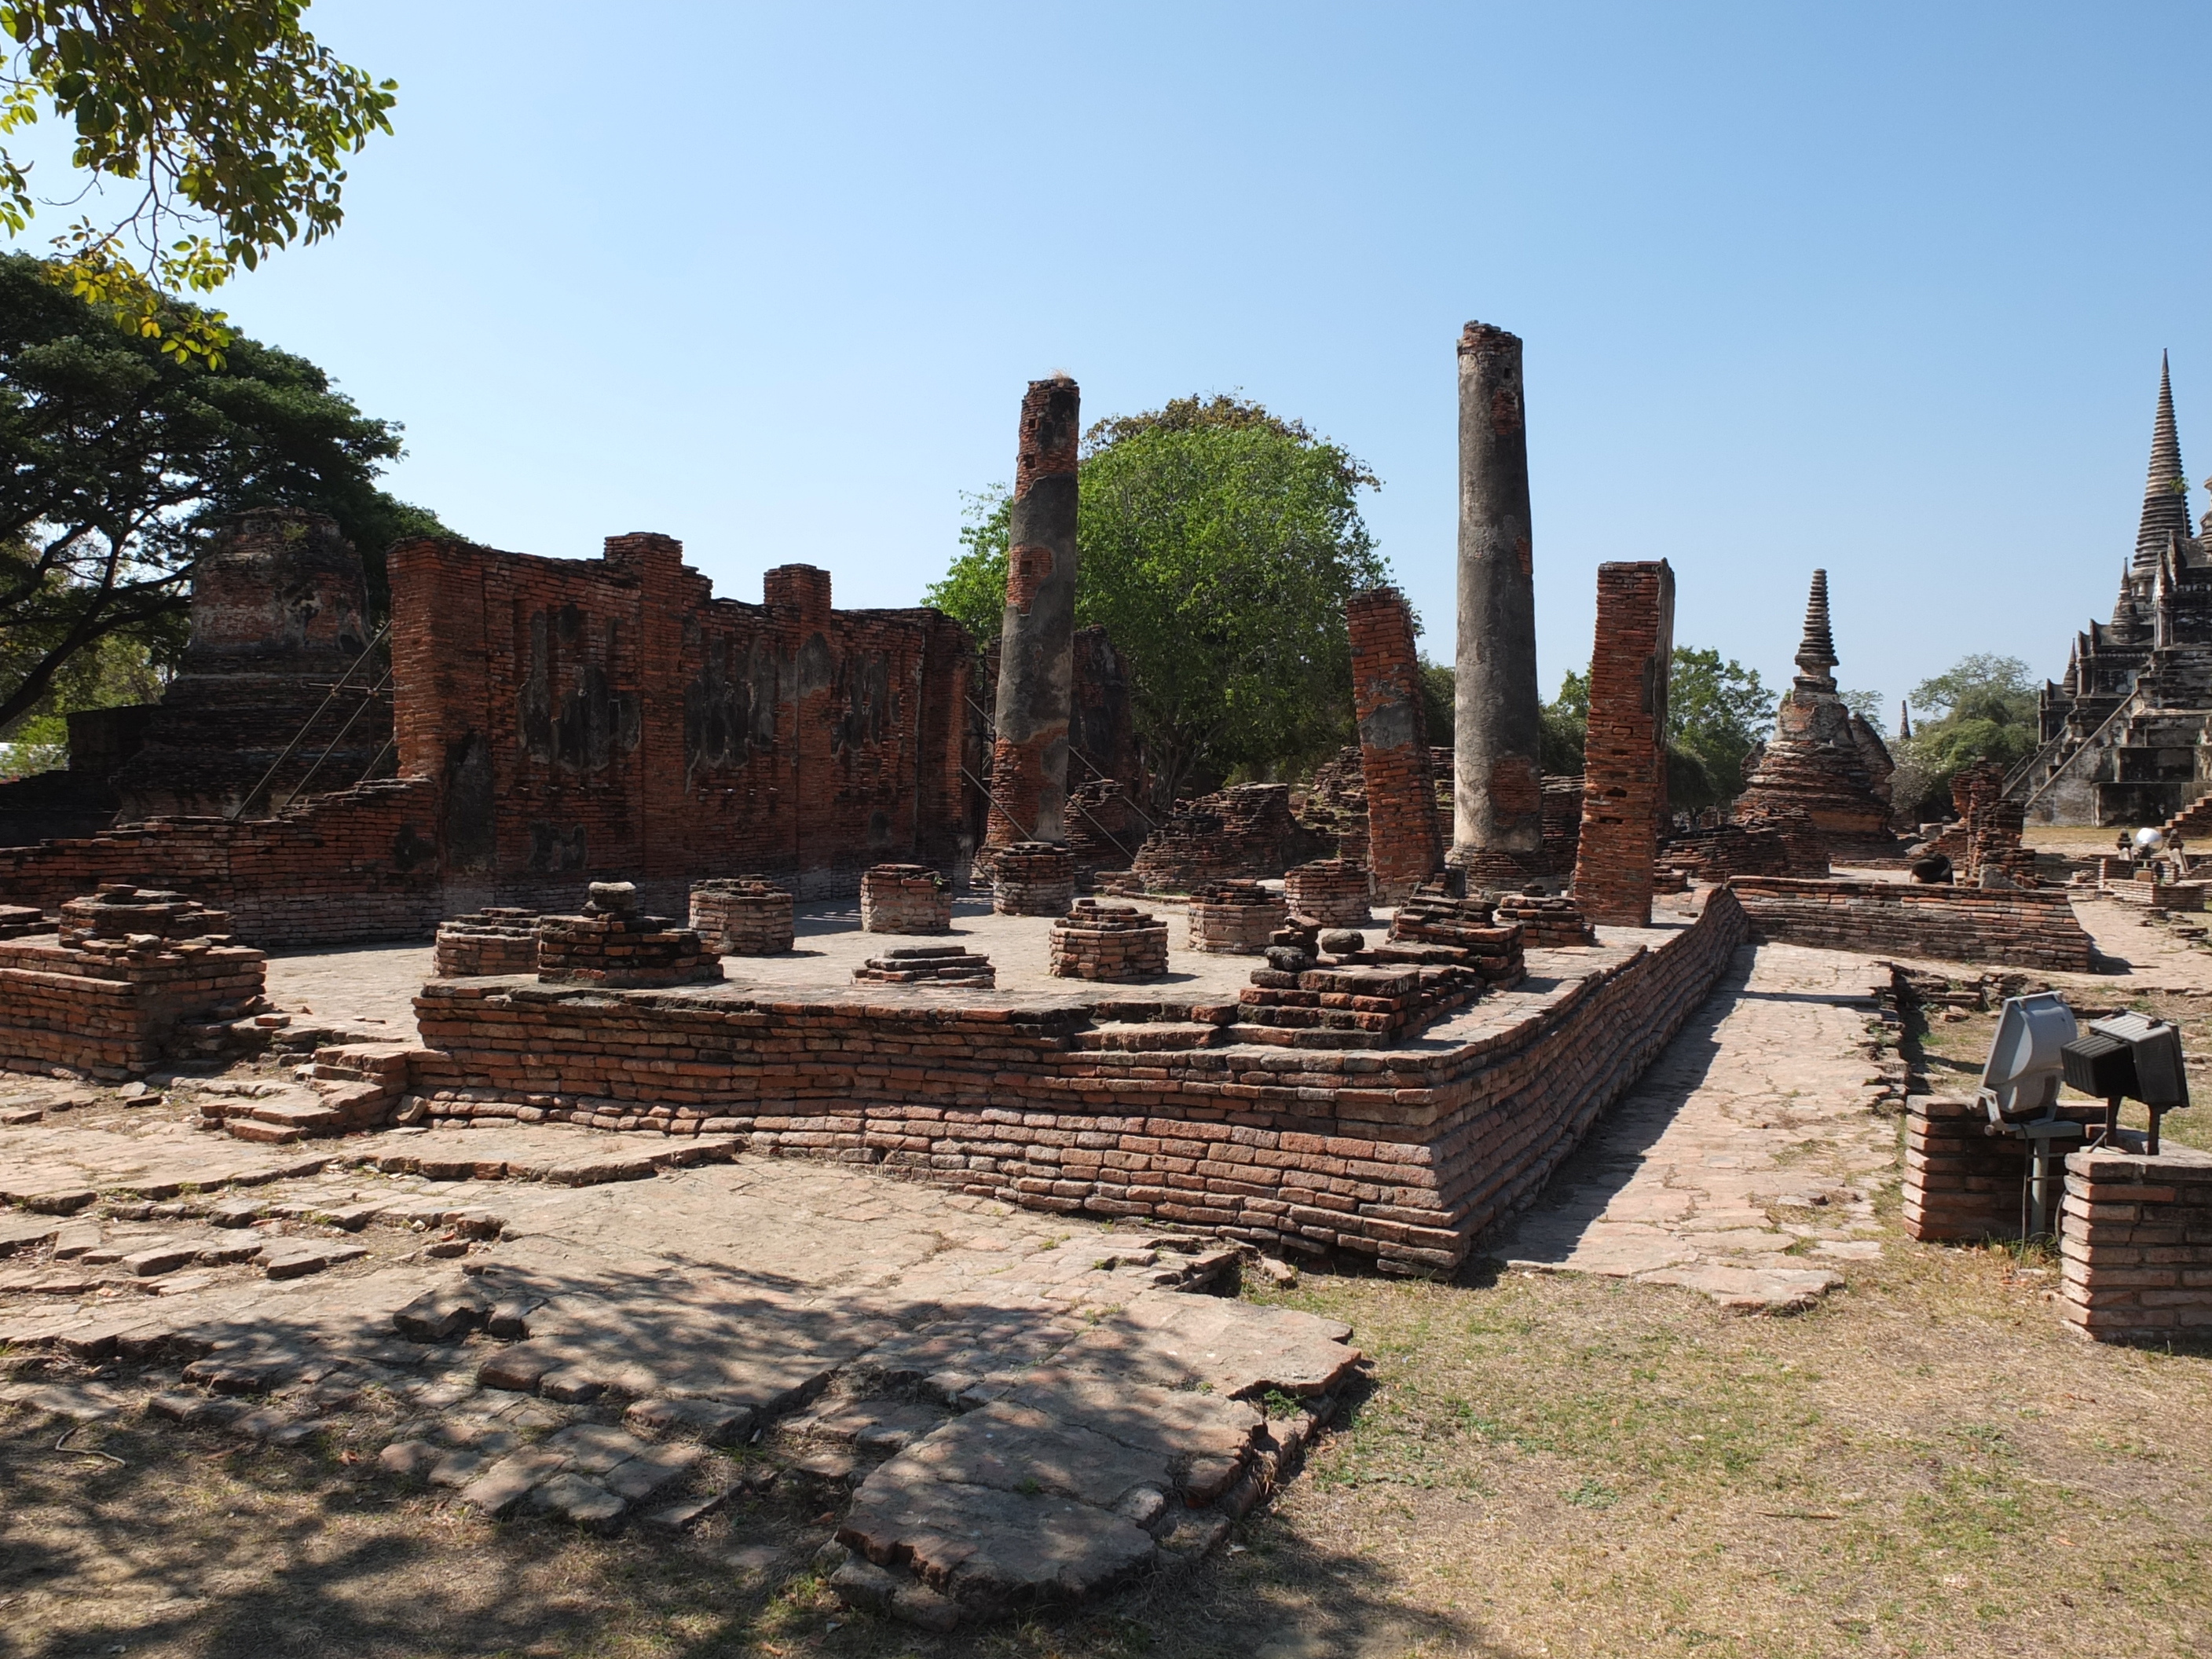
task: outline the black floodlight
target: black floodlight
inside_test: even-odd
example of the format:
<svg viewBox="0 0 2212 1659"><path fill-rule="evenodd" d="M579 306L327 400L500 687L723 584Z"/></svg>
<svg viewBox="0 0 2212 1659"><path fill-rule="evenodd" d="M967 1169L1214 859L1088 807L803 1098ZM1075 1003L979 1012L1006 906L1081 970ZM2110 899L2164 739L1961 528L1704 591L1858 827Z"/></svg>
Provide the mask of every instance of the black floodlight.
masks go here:
<svg viewBox="0 0 2212 1659"><path fill-rule="evenodd" d="M2189 1096L2179 1029L2170 1024L2141 1013L2131 1012L2091 1021L2085 1033L2063 1045L2061 1054L2066 1085L2106 1101L2106 1122L2098 1144L2110 1144L2118 1131L2122 1101L2131 1098L2149 1108L2148 1155L2158 1156L2162 1114L2188 1106Z"/></svg>

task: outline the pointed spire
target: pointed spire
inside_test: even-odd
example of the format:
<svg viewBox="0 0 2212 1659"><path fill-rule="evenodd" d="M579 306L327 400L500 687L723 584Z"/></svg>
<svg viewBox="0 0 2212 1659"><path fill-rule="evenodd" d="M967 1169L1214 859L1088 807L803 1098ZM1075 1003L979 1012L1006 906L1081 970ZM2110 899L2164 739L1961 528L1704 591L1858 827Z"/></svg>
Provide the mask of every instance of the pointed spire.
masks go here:
<svg viewBox="0 0 2212 1659"><path fill-rule="evenodd" d="M1814 571L1805 618L1803 637L1795 659L1801 672L1798 680L1833 690L1835 684L1832 671L1838 664L1832 637L1825 568Z"/></svg>
<svg viewBox="0 0 2212 1659"><path fill-rule="evenodd" d="M2153 575L2172 534L2187 538L2192 532L2170 386L2170 372L2166 354L2162 353L2160 381L2148 478L2133 567L2136 575Z"/></svg>
<svg viewBox="0 0 2212 1659"><path fill-rule="evenodd" d="M1900 741L1910 739L1912 735L1909 710L1909 702L1905 700L1900 699L1899 734Z"/></svg>

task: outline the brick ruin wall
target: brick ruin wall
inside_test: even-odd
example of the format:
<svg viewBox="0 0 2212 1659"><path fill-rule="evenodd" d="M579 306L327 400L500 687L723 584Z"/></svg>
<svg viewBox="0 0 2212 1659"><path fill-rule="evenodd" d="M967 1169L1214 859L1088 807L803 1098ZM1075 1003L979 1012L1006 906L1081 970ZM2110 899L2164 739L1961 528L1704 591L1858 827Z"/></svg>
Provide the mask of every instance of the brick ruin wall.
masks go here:
<svg viewBox="0 0 2212 1659"><path fill-rule="evenodd" d="M1765 877L1732 877L1727 884L1742 905L1756 937L1806 946L2079 972L2091 971L2094 948L2062 889L1981 889L1874 881L1805 880Z"/></svg>
<svg viewBox="0 0 2212 1659"><path fill-rule="evenodd" d="M768 572L763 605L717 599L670 538L613 537L600 562L544 559L439 540L404 544L391 553L395 726L400 779L307 799L277 819L158 818L79 840L0 848L0 901L54 907L108 880L173 888L232 914L240 938L268 947L429 935L441 918L495 906L556 909L587 878L635 880L653 908L681 914L691 879L755 869L775 873L804 896L853 894L865 867L896 857L952 868L965 854L963 762L970 654L965 632L933 610L836 611L826 572L796 565Z"/></svg>
<svg viewBox="0 0 2212 1659"><path fill-rule="evenodd" d="M1346 603L1352 660L1353 696L1367 811L1367 862L1377 895L1389 902L1403 896L1443 867L1444 842L1435 809L1436 785L1424 718L1419 665L1412 611L1398 590L1384 587L1356 592Z"/></svg>
<svg viewBox="0 0 2212 1659"><path fill-rule="evenodd" d="M537 558L435 540L403 544L390 555L401 770L436 780L449 911L495 903L554 908L587 878L633 880L649 908L682 913L691 879L757 870L789 881L800 896L854 893L863 869L896 857L951 866L959 854L969 646L958 626L933 611L834 611L828 572L793 565L767 572L762 605L718 599L669 537L611 537L599 562Z"/></svg>
<svg viewBox="0 0 2212 1659"><path fill-rule="evenodd" d="M1724 889L1711 894L1697 922L1565 983L1518 1020L1449 1048L1337 1050L1239 1047L1121 1054L1077 1046L1092 1016L1084 1004L1000 996L972 1006L907 994L763 997L732 988L580 994L524 980L430 981L416 1000L424 1043L413 1080L443 1119L575 1120L655 1133L742 1133L752 1151L856 1161L1027 1207L1202 1226L1272 1249L1357 1255L1397 1273L1449 1273L1483 1231L1528 1200L1606 1108L1626 1091L1702 999L1747 935L1743 913Z"/></svg>
<svg viewBox="0 0 2212 1659"><path fill-rule="evenodd" d="M53 912L70 898L110 883L127 882L176 890L229 915L235 936L262 949L428 936L447 913L434 842L435 790L427 779L382 781L308 799L280 817L231 823L217 817L155 818L89 837L0 849L0 898Z"/></svg>
<svg viewBox="0 0 2212 1659"><path fill-rule="evenodd" d="M1668 818L1666 733L1674 591L1673 574L1665 561L1601 563L1597 576L1597 606L1584 759L1585 793L1574 880L1575 902L1591 922L1639 927L1650 925L1657 842Z"/></svg>

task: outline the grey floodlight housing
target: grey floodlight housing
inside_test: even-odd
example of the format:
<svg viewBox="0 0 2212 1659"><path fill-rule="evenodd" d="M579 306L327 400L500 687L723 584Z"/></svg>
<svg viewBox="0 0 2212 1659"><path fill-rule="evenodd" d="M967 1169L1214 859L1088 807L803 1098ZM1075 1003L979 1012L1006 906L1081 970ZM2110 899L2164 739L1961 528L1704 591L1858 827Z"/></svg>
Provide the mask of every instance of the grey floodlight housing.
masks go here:
<svg viewBox="0 0 2212 1659"><path fill-rule="evenodd" d="M2005 1000L1977 1097L1995 1125L2002 1126L2052 1115L2063 1079L2063 1046L2078 1036L2079 1023L2059 994L2045 992Z"/></svg>
<svg viewBox="0 0 2212 1659"><path fill-rule="evenodd" d="M1990 1117L1992 1132L2025 1138L2030 1147L2023 1192L2022 1233L2033 1238L2046 1232L2054 1176L2056 1143L2081 1138L2084 1132L2081 1123L2058 1116L2057 1097L2064 1079L2066 1046L2079 1036L2077 1019L2058 994L2045 992L2005 1000L1977 1098Z"/></svg>

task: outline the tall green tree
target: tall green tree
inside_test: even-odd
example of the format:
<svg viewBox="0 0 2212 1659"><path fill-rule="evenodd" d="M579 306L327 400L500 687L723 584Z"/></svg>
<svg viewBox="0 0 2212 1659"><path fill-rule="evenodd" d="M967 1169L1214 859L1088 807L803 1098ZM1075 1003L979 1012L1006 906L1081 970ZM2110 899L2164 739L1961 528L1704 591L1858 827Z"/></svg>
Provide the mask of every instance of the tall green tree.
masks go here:
<svg viewBox="0 0 2212 1659"><path fill-rule="evenodd" d="M364 556L374 603L382 608L384 551L402 535L447 533L432 514L398 501L377 486L380 471L402 453L399 426L363 415L312 362L238 336L220 368L194 367L162 350L160 340L119 329L104 310L54 284L38 262L22 255L0 256L0 733L45 703L70 659L112 634L133 635L156 652L177 640L193 566L213 522L244 508L288 505L330 514Z"/></svg>
<svg viewBox="0 0 2212 1659"><path fill-rule="evenodd" d="M1144 414L1099 422L1085 435L1080 483L1078 624L1103 626L1131 664L1134 718L1154 778L1158 805L1232 774L1297 765L1345 741L1351 729L1349 644L1342 610L1352 591L1387 580L1387 570L1358 513L1359 492L1378 486L1371 472L1340 447L1249 400L1191 397ZM1003 490L971 498L962 551L927 598L986 640L998 633L1004 612L1006 526Z"/></svg>
<svg viewBox="0 0 2212 1659"><path fill-rule="evenodd" d="M397 87L339 61L302 27L308 0L0 0L6 56L0 59L0 141L51 114L73 131L71 199L88 191L107 212L81 216L57 238L53 273L76 293L179 357L220 362L231 335L220 313L175 306L179 295L211 293L236 271L295 241L312 243L338 228L346 160L377 132L389 132ZM0 144L0 228L22 234L37 209L31 168Z"/></svg>
<svg viewBox="0 0 2212 1659"><path fill-rule="evenodd" d="M1938 815L1948 808L1950 780L1964 766L1984 760L2008 767L2033 754L2039 742L2038 691L2026 664L2016 657L1977 653L1963 658L1950 669L1920 683L1909 696L1910 705L1918 713L1912 738L1899 744L1899 776L1893 780L1893 793L1901 811Z"/></svg>

